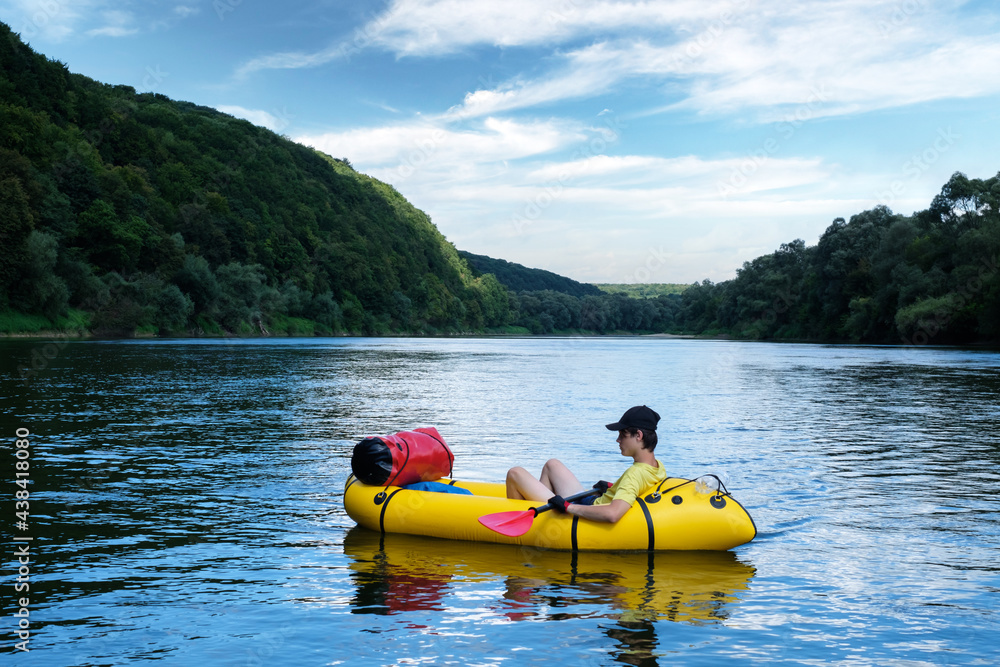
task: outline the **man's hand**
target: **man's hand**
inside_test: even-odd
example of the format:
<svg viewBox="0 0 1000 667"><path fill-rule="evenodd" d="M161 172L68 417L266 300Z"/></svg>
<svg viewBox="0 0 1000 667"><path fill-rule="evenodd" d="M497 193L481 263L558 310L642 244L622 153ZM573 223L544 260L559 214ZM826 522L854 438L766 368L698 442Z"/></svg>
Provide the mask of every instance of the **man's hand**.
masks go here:
<svg viewBox="0 0 1000 667"><path fill-rule="evenodd" d="M566 513L569 504L563 497L559 495L555 495L548 500L548 504L561 513Z"/></svg>

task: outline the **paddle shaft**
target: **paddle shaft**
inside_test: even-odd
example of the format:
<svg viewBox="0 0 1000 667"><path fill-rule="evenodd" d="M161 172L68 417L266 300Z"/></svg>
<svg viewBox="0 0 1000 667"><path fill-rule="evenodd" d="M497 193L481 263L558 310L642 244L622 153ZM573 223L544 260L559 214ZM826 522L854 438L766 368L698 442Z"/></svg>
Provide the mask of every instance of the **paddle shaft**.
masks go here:
<svg viewBox="0 0 1000 667"><path fill-rule="evenodd" d="M600 493L604 493L597 487L593 487L593 488L586 490L580 492L564 498L568 503L583 498ZM536 516L540 513L554 508L550 502L545 505L533 509Z"/></svg>

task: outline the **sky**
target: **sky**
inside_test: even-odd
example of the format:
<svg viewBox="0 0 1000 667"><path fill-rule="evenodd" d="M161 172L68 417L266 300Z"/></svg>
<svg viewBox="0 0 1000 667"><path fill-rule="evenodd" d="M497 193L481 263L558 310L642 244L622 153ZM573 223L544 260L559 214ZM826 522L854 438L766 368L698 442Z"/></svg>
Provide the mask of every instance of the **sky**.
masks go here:
<svg viewBox="0 0 1000 667"><path fill-rule="evenodd" d="M732 279L742 264L798 238L813 246L836 217L847 218L880 204L905 215L926 208L953 172L986 179L1000 172L1000 5L992 1L875 0L465 0L314 1L196 0L0 0L0 18L36 50L91 78L213 107L350 162L357 170L389 183L426 214L457 248L596 283L684 283Z"/></svg>

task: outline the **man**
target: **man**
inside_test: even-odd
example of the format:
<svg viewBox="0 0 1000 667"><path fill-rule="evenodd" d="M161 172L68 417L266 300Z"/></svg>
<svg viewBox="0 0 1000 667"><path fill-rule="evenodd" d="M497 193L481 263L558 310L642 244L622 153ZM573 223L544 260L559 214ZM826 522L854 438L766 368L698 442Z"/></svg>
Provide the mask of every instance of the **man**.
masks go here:
<svg viewBox="0 0 1000 667"><path fill-rule="evenodd" d="M664 466L653 456L657 441L656 429L660 416L654 411L645 405L629 408L618 422L605 425L609 430L618 431L617 441L622 455L633 458L633 463L608 491L599 497L590 496L568 504L563 497L582 492L585 488L571 471L559 460L553 459L546 462L537 481L525 468L517 467L508 470L506 481L508 498L548 501L558 510L591 520L615 523L627 512L639 494L657 482L667 478Z"/></svg>

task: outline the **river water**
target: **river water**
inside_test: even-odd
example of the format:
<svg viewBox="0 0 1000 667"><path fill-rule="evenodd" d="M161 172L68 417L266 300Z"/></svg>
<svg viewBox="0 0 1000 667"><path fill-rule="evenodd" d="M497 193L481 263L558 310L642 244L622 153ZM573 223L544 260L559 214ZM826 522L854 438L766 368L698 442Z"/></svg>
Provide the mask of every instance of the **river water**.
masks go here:
<svg viewBox="0 0 1000 667"><path fill-rule="evenodd" d="M181 665L639 665L757 663L884 665L998 664L1000 656L1000 353L982 350L777 344L636 337L632 338L151 340L147 341L1 341L5 493L2 651L18 665L120 665L144 660ZM576 554L377 534L355 527L341 504L353 445L363 437L434 425L454 449L457 478L500 481L511 464L537 470L554 455L573 465L582 479L613 478L627 465L605 424L643 402L662 414L657 455L675 477L716 473L754 518L760 534L750 543L722 553ZM17 527L15 431L29 429L30 518ZM19 565L10 554L30 543L30 597L24 607L15 588ZM19 611L30 613L27 653L16 651Z"/></svg>

